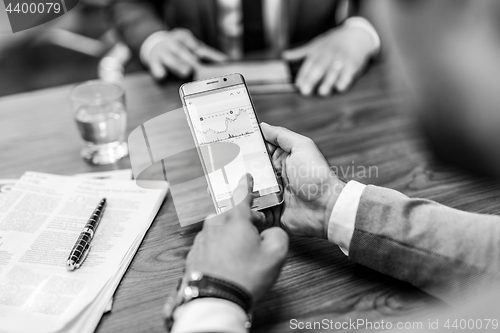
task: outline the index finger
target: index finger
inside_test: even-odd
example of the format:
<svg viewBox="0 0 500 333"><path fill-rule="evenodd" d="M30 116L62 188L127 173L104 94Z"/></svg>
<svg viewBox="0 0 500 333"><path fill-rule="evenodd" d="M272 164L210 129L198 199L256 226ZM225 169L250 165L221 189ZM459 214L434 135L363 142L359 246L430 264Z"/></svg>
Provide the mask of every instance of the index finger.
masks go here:
<svg viewBox="0 0 500 333"><path fill-rule="evenodd" d="M211 47L200 42L197 47L194 51L200 58L213 61L216 62L223 62L228 60L228 56L225 54Z"/></svg>
<svg viewBox="0 0 500 333"><path fill-rule="evenodd" d="M186 32L183 39L182 38L182 43L187 47L198 57L204 59L211 60L216 62L220 62L228 60L227 55L205 44L199 40L190 32Z"/></svg>
<svg viewBox="0 0 500 333"><path fill-rule="evenodd" d="M286 129L287 128L273 126L266 123L262 122L261 127L263 134L266 140L271 144L282 149L286 152L291 153L295 149L299 148L305 145L312 140L304 136Z"/></svg>

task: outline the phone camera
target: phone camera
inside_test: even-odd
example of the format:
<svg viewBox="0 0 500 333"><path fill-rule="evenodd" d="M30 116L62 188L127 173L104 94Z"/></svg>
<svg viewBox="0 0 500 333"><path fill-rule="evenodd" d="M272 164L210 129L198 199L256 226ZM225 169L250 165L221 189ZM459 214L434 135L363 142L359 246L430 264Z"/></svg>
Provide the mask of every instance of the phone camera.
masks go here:
<svg viewBox="0 0 500 333"><path fill-rule="evenodd" d="M223 81L227 81L227 78L224 78Z"/></svg>

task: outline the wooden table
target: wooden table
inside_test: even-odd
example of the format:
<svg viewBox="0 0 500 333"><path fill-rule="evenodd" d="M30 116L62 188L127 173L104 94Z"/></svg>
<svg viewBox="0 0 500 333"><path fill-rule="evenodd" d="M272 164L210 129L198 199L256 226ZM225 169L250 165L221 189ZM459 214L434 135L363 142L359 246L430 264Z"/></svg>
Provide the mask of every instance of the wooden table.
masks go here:
<svg viewBox="0 0 500 333"><path fill-rule="evenodd" d="M271 124L278 124L313 138L330 162L344 173L345 178L394 188L408 195L429 198L454 207L470 211L486 213L500 213L498 201L500 186L473 177L434 162L427 151L410 115L405 112L403 95L389 89L390 81L385 66L379 65L367 73L348 94L327 98L308 98L295 94L257 95L253 97L260 119ZM291 237L290 252L279 280L266 297L257 303L253 331L259 332L290 331L289 319L343 321L360 318L372 321L418 317L434 308L436 301L411 286L350 262L336 247L326 241ZM60 174L110 170L130 167L126 158L113 166L95 167L87 164L79 157L80 141L69 103L69 86L0 98L0 178L18 178L27 170ZM97 332L164 332L161 311L166 295L174 290L184 265L185 258L199 226L180 228L173 207L172 200L168 196L117 291L112 312L103 316ZM128 131L132 130L147 120L181 105L178 95L178 83L159 88L146 73L128 76L126 83L129 116ZM357 172L359 166L373 166L371 177L365 178Z"/></svg>

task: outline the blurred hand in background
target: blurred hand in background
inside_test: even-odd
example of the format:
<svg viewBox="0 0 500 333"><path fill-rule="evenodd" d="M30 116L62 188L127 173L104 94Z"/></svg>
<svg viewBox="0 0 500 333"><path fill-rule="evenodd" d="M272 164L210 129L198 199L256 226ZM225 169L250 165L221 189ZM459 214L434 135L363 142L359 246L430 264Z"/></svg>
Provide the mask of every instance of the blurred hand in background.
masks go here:
<svg viewBox="0 0 500 333"><path fill-rule="evenodd" d="M224 61L228 59L225 54L211 47L200 41L194 36L190 30L179 28L168 31L161 31L158 40L145 57L144 61L148 66L153 76L157 79L164 79L170 71L180 78L186 78L199 66L201 61L218 62Z"/></svg>
<svg viewBox="0 0 500 333"><path fill-rule="evenodd" d="M373 54L377 52L379 47L370 34L364 29L358 26L345 25L331 30L319 36L302 46L288 50L283 53L283 58L288 61L303 61L296 78L296 85L303 95L311 95L317 86L319 95L325 96L329 95L335 90L339 92L345 92L365 67Z"/></svg>

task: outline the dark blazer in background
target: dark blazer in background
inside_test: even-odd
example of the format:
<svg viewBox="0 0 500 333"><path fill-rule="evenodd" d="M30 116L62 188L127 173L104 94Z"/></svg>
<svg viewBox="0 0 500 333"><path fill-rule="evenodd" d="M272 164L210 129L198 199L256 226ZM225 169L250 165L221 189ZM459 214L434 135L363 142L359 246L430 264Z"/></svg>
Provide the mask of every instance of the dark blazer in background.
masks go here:
<svg viewBox="0 0 500 333"><path fill-rule="evenodd" d="M139 51L141 45L148 36L157 31L180 27L188 29L200 40L217 49L217 19L216 0L115 0L111 7L112 18L116 27L124 40L135 52ZM289 35L290 47L306 42L338 24L336 16L337 9L342 0L284 0L283 4L289 13Z"/></svg>

